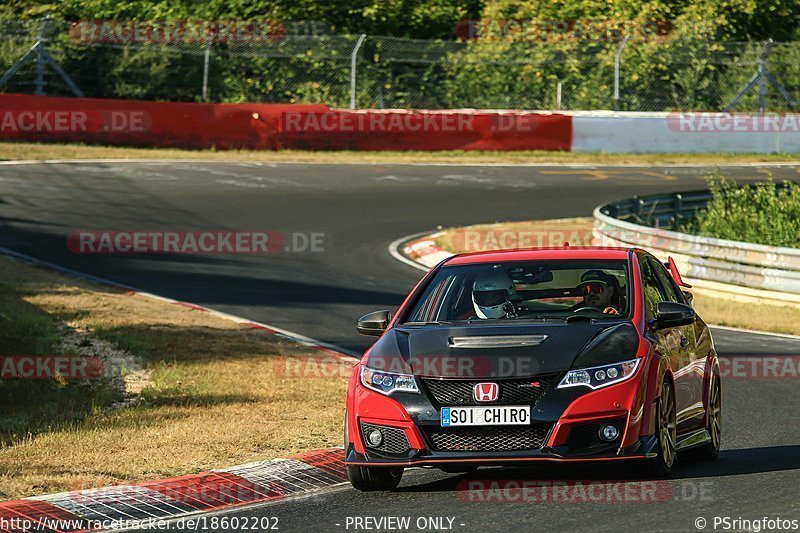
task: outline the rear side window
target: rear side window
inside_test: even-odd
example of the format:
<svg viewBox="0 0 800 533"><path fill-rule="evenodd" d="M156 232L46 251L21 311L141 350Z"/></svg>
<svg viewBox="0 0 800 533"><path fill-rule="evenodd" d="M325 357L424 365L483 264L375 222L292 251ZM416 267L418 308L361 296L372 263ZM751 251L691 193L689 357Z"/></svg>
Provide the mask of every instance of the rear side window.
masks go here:
<svg viewBox="0 0 800 533"><path fill-rule="evenodd" d="M647 257L640 257L640 266L644 296L645 312L647 321L654 319L656 315L657 305L660 301L668 300L668 297L661 285L651 262Z"/></svg>
<svg viewBox="0 0 800 533"><path fill-rule="evenodd" d="M671 277L667 272L663 265L659 264L657 260L649 258L653 264L653 268L668 300L673 302L684 303L684 302L677 290Z"/></svg>

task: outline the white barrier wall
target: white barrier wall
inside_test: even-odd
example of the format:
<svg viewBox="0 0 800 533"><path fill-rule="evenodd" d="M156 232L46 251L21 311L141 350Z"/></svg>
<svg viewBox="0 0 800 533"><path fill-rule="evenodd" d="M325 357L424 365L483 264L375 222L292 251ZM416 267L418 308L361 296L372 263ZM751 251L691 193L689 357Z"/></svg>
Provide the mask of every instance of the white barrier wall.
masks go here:
<svg viewBox="0 0 800 533"><path fill-rule="evenodd" d="M800 152L800 115L703 113L642 113L588 112L584 113L573 113L573 132L572 151L581 152L634 153L663 152L708 152L793 153Z"/></svg>

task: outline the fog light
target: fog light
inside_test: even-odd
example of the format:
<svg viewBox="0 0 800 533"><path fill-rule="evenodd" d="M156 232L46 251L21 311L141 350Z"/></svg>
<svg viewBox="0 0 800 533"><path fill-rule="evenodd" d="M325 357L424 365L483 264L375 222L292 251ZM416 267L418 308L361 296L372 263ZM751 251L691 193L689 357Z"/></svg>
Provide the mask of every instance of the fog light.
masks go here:
<svg viewBox="0 0 800 533"><path fill-rule="evenodd" d="M601 427L599 434L600 438L606 441L610 442L616 439L618 435L618 429L613 425L609 424Z"/></svg>
<svg viewBox="0 0 800 533"><path fill-rule="evenodd" d="M383 441L383 437L380 431L376 429L371 429L367 434L367 438L368 444L372 447L379 447Z"/></svg>

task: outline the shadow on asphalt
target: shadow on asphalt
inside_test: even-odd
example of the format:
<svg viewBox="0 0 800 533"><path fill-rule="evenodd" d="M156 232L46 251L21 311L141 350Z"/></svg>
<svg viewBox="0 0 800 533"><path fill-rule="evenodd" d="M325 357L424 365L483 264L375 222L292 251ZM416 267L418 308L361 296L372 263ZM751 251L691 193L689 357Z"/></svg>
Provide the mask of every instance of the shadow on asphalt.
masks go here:
<svg viewBox="0 0 800 533"><path fill-rule="evenodd" d="M548 465L524 468L511 467L501 468L497 467L483 468L474 473L457 475L427 483L402 486L395 491L399 493L434 492L458 492L468 490L467 480L508 480L575 481L648 480L652 478L643 474L644 466L636 463L625 465L617 465L612 468L601 465ZM792 445L728 450L723 450L716 462L678 463L671 479L688 479L729 476L795 470L800 470L800 445Z"/></svg>

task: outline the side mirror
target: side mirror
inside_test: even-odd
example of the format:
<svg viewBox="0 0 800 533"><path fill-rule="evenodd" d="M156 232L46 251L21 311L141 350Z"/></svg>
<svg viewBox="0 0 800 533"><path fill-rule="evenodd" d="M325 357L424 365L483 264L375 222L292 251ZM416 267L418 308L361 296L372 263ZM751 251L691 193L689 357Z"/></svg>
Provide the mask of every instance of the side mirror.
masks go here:
<svg viewBox="0 0 800 533"><path fill-rule="evenodd" d="M695 311L689 306L684 304L666 301L662 301L657 304L657 310L655 320L655 327L659 329L673 327L688 325L694 323L696 316Z"/></svg>
<svg viewBox="0 0 800 533"><path fill-rule="evenodd" d="M390 321L391 313L387 310L381 310L366 314L357 321L356 329L360 334L374 336L380 336L386 329Z"/></svg>

